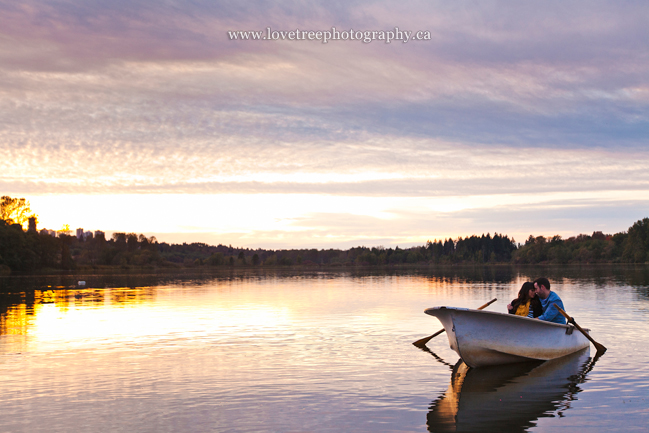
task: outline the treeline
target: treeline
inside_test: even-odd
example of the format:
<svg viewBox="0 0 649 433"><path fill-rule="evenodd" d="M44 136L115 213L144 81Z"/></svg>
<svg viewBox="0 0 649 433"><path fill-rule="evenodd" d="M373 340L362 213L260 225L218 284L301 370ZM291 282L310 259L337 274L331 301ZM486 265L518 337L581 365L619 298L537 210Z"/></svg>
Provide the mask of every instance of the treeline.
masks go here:
<svg viewBox="0 0 649 433"><path fill-rule="evenodd" d="M622 232L612 235L603 234L601 231L595 232L590 236L581 234L564 240L559 236L548 238L542 236L536 237L530 236L522 247L517 249L513 256L513 263L524 264L550 263L555 264L584 263L642 263L649 262L649 218L645 218L633 224L626 232Z"/></svg>
<svg viewBox="0 0 649 433"><path fill-rule="evenodd" d="M426 245L411 248L355 247L347 250L335 249L298 249L282 250L238 248L223 245L211 246L203 243L179 244L160 243L155 238L133 233L113 233L112 238L107 240L101 232L98 236L77 237L60 233L55 237L29 230L25 232L19 224L9 224L0 219L0 265L6 274L11 271L29 272L45 269L56 269L69 270L108 267L128 267L171 268L264 266L269 267L294 266L378 266L412 264L429 264L475 262L509 262L517 247L513 239L498 234L467 237L463 239L438 241L428 241Z"/></svg>
<svg viewBox="0 0 649 433"><path fill-rule="evenodd" d="M358 247L347 249L299 249L281 250L238 248L223 245L213 246L202 243L169 244L141 234L129 233L115 233L107 240L102 233L77 237L61 233L56 237L33 230L24 231L22 226L0 219L0 273L31 272L46 270L85 270L105 267L134 268L188 268L314 266L386 266L501 263L532 264L545 263L563 264L574 263L643 263L649 261L649 217L632 225L628 231L610 235L600 232L563 239L559 235L551 238L530 236L522 246L513 239L501 234L474 236L463 238L428 241L425 245L410 248Z"/></svg>

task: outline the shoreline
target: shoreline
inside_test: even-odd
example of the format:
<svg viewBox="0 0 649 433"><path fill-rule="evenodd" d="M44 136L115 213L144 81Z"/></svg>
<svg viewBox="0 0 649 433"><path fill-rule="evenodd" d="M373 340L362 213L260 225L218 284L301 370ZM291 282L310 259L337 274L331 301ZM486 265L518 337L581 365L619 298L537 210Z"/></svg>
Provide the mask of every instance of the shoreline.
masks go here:
<svg viewBox="0 0 649 433"><path fill-rule="evenodd" d="M476 276L501 284L510 284L517 283L522 275L527 278L543 275L551 279L578 278L591 278L594 285L600 285L600 279L614 274L634 285L638 278L649 274L649 264L620 263L530 264L493 263L478 264L460 264L426 265L408 264L390 265L312 266L251 266L213 267L205 266L188 268L106 267L95 269L79 269L72 271L42 271L35 273L17 273L7 276L0 276L0 294L49 290L97 290L115 288L127 288L161 286L213 280L230 280L291 275L309 277L325 274L350 274L357 277L392 274L396 276L415 276L435 278L446 280L473 280ZM79 281L84 281L86 285L78 285Z"/></svg>

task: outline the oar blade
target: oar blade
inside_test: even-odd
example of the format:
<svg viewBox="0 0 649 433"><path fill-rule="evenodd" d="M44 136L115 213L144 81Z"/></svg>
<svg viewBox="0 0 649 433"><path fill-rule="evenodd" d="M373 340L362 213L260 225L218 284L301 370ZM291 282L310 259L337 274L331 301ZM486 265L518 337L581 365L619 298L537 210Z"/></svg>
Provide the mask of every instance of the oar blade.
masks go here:
<svg viewBox="0 0 649 433"><path fill-rule="evenodd" d="M445 329L441 329L434 334L428 337L423 338L414 342L413 345L420 347L425 346L431 339L444 332L445 332Z"/></svg>
<svg viewBox="0 0 649 433"><path fill-rule="evenodd" d="M597 342L590 336L588 332L587 332L576 323L573 318L566 313L562 308L555 304L554 305L558 311L566 318L568 322L573 324L590 342L592 342L596 349L599 356L606 352L607 348L601 344Z"/></svg>

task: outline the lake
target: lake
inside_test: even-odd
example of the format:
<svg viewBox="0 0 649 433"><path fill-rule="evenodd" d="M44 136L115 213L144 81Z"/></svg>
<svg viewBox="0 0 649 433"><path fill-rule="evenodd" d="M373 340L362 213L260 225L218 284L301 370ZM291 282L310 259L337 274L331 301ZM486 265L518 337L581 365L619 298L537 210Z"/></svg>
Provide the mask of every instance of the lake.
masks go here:
<svg viewBox="0 0 649 433"><path fill-rule="evenodd" d="M9 277L0 278L0 399L2 432L277 432L573 431L647 431L649 420L649 269L645 266L515 268L508 266L390 271L242 271L214 274L153 275L96 275ZM593 359L594 349L547 363L509 365L505 368L467 369L449 347L445 333L431 340L425 352L411 343L442 328L438 320L423 313L425 308L441 305L476 308L494 297L499 299L487 309L504 312L523 282L541 276L547 276L571 315L609 350L600 359ZM75 288L76 280L86 280L86 288Z"/></svg>

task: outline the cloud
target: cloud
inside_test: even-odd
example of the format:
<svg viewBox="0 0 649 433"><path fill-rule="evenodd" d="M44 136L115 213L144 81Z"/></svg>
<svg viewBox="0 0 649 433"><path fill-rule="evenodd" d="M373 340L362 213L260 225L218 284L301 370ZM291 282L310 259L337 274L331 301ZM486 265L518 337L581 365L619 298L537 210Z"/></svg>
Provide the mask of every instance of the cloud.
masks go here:
<svg viewBox="0 0 649 433"><path fill-rule="evenodd" d="M561 149L560 142L547 147L522 146L510 147L506 138L490 144L456 141L408 137L394 129L392 134L332 131L331 124L314 118L303 121L286 115L228 110L211 111L204 105L183 105L181 111L162 106L127 106L122 110L110 110L110 104L92 103L93 110L66 105L50 99L51 109L5 100L0 106L7 114L2 129L6 159L0 162L0 186L19 193L170 193L174 192L193 193L298 193L400 196L466 195L597 190L635 190L648 188L647 150L594 148Z"/></svg>
<svg viewBox="0 0 649 433"><path fill-rule="evenodd" d="M610 192L636 193L641 204L648 189L646 137L649 133L649 56L646 51L648 5L602 1L520 3L503 1L471 2L369 1L172 1L154 6L149 1L29 1L0 4L0 150L0 189L17 194L207 194L283 194L346 197L426 198L554 194L600 194L611 203ZM361 30L428 30L431 40L400 43L345 41L230 41L227 30L326 30L332 27Z"/></svg>
<svg viewBox="0 0 649 433"><path fill-rule="evenodd" d="M477 146L432 140L371 136L345 141L322 140L313 142L267 141L263 138L223 134L216 140L198 139L180 127L179 131L152 131L153 140L140 142L134 133L130 142L109 137L77 136L51 136L48 132L32 133L27 137L16 134L16 142L5 148L7 158L0 162L2 173L0 184L4 189L23 194L44 193L88 193L99 194L154 193L294 193L370 196L447 196L627 190L649 190L649 157L646 150L621 152L602 149L565 149L513 148L506 146Z"/></svg>

